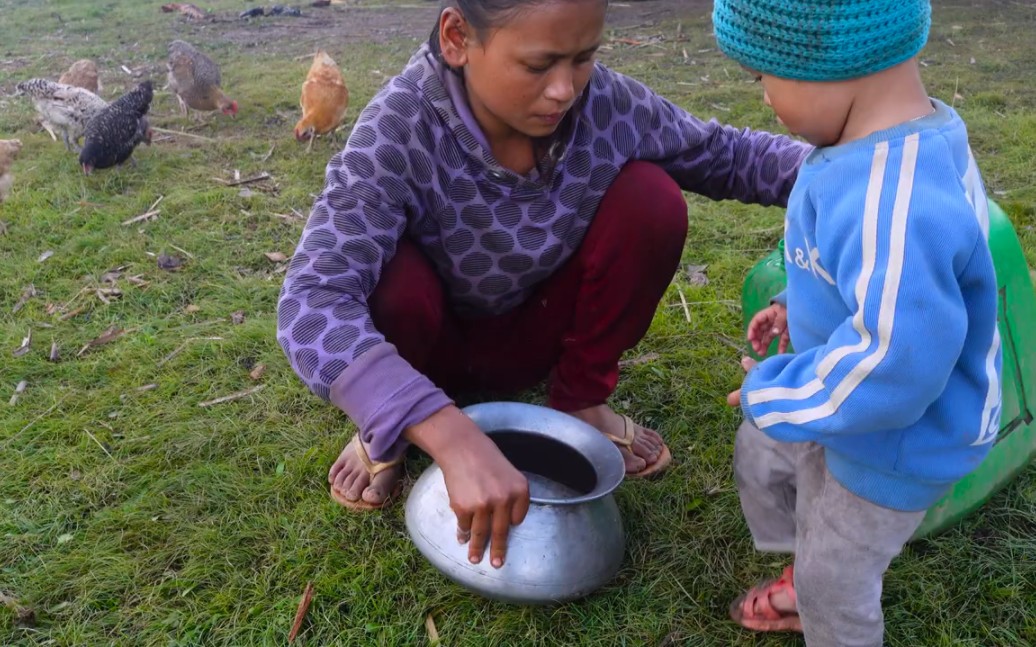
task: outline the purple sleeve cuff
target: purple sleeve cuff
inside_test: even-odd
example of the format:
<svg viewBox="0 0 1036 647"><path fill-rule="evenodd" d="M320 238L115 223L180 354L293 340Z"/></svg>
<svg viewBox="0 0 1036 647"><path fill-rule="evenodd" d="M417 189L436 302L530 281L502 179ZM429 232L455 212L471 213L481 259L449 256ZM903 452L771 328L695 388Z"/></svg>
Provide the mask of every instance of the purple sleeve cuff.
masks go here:
<svg viewBox="0 0 1036 647"><path fill-rule="evenodd" d="M400 437L406 428L424 420L434 413L454 402L449 397L399 355L394 345L386 342L375 346L361 355L338 376L331 385L330 401L347 414L359 428L361 440L367 444L370 458L375 461L392 461L405 451L408 443Z"/></svg>

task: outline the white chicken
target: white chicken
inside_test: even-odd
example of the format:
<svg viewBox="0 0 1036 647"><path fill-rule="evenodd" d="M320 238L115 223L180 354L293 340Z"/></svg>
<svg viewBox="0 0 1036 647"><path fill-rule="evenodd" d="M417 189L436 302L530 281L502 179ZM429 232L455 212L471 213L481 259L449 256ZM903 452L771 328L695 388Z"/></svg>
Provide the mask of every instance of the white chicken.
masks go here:
<svg viewBox="0 0 1036 647"><path fill-rule="evenodd" d="M54 137L54 131L59 131L68 150L79 150L79 140L83 135L90 120L107 107L108 103L87 89L58 83L43 78L34 78L16 85L17 94L29 96L41 118L43 126Z"/></svg>

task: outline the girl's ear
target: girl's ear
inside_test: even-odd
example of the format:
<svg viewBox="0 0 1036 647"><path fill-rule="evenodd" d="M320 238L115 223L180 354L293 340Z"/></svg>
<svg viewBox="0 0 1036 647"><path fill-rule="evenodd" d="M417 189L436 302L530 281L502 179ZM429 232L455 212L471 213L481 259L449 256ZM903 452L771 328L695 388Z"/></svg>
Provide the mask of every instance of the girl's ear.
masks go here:
<svg viewBox="0 0 1036 647"><path fill-rule="evenodd" d="M467 49L472 40L471 28L461 13L454 7L447 7L441 13L439 19L439 42L443 60L451 68L462 68L468 63Z"/></svg>

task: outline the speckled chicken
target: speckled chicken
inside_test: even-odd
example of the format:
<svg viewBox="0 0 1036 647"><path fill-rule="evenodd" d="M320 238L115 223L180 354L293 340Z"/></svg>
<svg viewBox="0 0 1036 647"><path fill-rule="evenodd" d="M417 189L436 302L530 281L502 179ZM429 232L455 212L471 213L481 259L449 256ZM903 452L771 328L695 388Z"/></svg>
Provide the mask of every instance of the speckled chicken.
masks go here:
<svg viewBox="0 0 1036 647"><path fill-rule="evenodd" d="M83 135L89 121L107 107L107 102L85 88L67 85L40 78L36 78L16 84L17 93L29 96L41 118L42 125L53 137L55 131L59 131L66 146L70 150L78 149L78 141Z"/></svg>
<svg viewBox="0 0 1036 647"><path fill-rule="evenodd" d="M185 116L188 112L188 108L200 111L220 110L224 114L235 116L238 110L238 104L224 93L221 87L221 73L218 65L190 44L177 39L169 45L169 57L167 65L169 86L177 96L182 111Z"/></svg>
<svg viewBox="0 0 1036 647"><path fill-rule="evenodd" d="M0 203L3 202L13 182L13 175L10 170L14 160L18 155L22 147L20 140L0 140Z"/></svg>
<svg viewBox="0 0 1036 647"><path fill-rule="evenodd" d="M319 50L315 55L302 89L300 103L303 113L294 130L295 138L299 141L309 140L308 151L317 135L325 135L333 132L342 124L348 107L349 93L340 70L334 60L324 50Z"/></svg>
<svg viewBox="0 0 1036 647"><path fill-rule="evenodd" d="M75 86L86 89L96 94L100 89L97 66L92 60L86 59L82 59L77 61L64 73L60 77L58 82L67 85Z"/></svg>
<svg viewBox="0 0 1036 647"><path fill-rule="evenodd" d="M149 79L141 83L135 88L115 101L93 119L87 126L84 146L78 159L85 174L89 174L92 170L112 167L123 163L130 158L136 146L141 142L150 143L150 128L146 116L153 98L153 86Z"/></svg>

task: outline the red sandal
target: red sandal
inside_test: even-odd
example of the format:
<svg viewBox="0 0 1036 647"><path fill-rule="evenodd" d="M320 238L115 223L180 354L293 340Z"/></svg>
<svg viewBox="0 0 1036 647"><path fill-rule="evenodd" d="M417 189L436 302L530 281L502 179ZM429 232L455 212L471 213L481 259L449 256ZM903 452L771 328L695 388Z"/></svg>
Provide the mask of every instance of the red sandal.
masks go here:
<svg viewBox="0 0 1036 647"><path fill-rule="evenodd" d="M764 582L752 588L733 602L729 610L731 619L747 629L766 632L803 632L801 620L796 612L783 612L774 608L770 601L772 594L783 591L794 601L796 597L793 581L793 565L787 567L779 578Z"/></svg>

